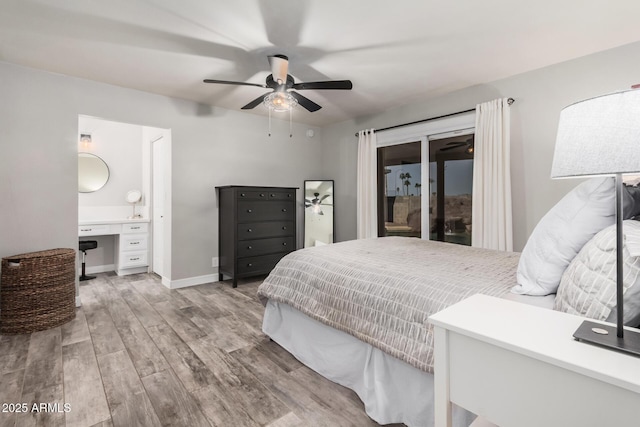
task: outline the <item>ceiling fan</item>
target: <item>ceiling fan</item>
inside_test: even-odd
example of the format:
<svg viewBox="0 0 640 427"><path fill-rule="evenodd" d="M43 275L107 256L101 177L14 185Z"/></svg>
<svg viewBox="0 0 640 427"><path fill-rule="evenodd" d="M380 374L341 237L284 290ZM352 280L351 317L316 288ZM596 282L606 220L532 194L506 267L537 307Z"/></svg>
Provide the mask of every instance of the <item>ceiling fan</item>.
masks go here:
<svg viewBox="0 0 640 427"><path fill-rule="evenodd" d="M310 200L305 198L305 208L312 207L312 212L320 215L324 215L321 208L322 202L330 196L330 194L325 195L320 198L320 194L317 192L314 193L314 198ZM325 205L330 206L330 203Z"/></svg>
<svg viewBox="0 0 640 427"><path fill-rule="evenodd" d="M273 89L273 91L260 96L242 107L242 109L252 109L263 102L276 111L288 111L297 103L310 112L318 111L322 107L314 102L293 90L352 90L352 82L349 80L322 81L316 82L296 83L293 77L288 74L288 56L278 54L270 56L268 58L272 73L266 79L265 84L258 84L254 83L207 79L203 82L208 83L235 85L254 86Z"/></svg>
<svg viewBox="0 0 640 427"><path fill-rule="evenodd" d="M440 151L446 151L458 148L459 147L466 146L466 147L465 151L469 154L473 153L474 148L473 144L474 138L470 138L465 141L461 141L451 142L447 143L445 147L441 148Z"/></svg>

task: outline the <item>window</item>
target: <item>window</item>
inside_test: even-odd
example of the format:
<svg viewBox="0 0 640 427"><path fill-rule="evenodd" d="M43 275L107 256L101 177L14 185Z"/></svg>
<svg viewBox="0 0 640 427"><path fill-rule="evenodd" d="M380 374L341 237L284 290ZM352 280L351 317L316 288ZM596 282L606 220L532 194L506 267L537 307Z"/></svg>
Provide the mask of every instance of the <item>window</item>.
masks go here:
<svg viewBox="0 0 640 427"><path fill-rule="evenodd" d="M473 166L473 134L464 136L442 139L429 142L429 211L430 239L466 245L471 245Z"/></svg>
<svg viewBox="0 0 640 427"><path fill-rule="evenodd" d="M407 143L378 148L378 200L379 236L400 236L421 237L421 228L422 180L421 141Z"/></svg>
<svg viewBox="0 0 640 427"><path fill-rule="evenodd" d="M378 236L400 235L467 244L471 242L471 205L473 154L473 133L475 121L475 111L436 119L426 120L377 133L378 199ZM438 215L438 200L442 212Z"/></svg>

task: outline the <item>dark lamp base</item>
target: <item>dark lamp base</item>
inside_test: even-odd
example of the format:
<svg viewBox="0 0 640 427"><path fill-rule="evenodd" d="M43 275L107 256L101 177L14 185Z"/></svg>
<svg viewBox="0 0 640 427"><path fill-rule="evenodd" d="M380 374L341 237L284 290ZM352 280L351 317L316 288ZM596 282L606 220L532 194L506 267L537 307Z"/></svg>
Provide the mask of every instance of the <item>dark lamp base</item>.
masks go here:
<svg viewBox="0 0 640 427"><path fill-rule="evenodd" d="M617 330L615 325L597 323L589 321L584 321L573 335L576 340L581 341L611 349L640 357L640 331L636 331L625 329L623 338L617 337ZM594 332L594 328L601 333ZM602 334L604 330L608 334Z"/></svg>

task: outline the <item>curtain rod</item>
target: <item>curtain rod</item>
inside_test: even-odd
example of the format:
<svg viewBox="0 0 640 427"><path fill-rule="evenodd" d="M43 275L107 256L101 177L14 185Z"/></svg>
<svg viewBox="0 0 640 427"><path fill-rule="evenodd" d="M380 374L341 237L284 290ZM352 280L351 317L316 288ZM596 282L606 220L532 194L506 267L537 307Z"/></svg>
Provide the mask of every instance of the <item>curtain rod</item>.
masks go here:
<svg viewBox="0 0 640 427"><path fill-rule="evenodd" d="M397 128L416 124L430 121L444 118L456 115L472 112L476 110L475 108L466 110L428 118L407 123L391 126L379 129L375 129L375 133L376 132L384 131ZM512 98L508 98L507 101L508 105L511 105L516 101ZM359 136L359 132L356 132L355 135L357 137Z"/></svg>

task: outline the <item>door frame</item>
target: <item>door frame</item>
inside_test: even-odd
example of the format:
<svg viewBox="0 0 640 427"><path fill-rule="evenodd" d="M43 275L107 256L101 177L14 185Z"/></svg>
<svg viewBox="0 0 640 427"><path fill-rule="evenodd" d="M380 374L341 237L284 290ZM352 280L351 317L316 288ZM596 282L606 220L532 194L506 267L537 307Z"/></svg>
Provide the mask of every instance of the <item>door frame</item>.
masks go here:
<svg viewBox="0 0 640 427"><path fill-rule="evenodd" d="M421 141L421 182L422 188L429 188L429 141L468 134L475 133L475 111L453 116L415 124L383 131L376 134L376 148ZM421 214L421 238L429 241L429 215ZM421 212L429 213L429 197L421 197ZM384 193L384 180L378 179L377 191L379 195ZM384 206L380 206L381 197L376 197L378 201L378 218L382 218ZM384 229L384 221L378 220L378 235L381 235L381 224ZM381 159L377 159L379 171Z"/></svg>

